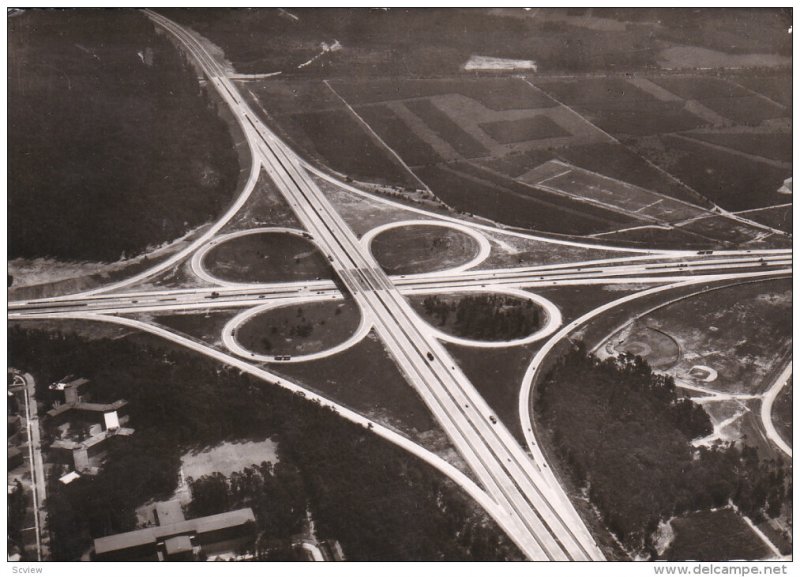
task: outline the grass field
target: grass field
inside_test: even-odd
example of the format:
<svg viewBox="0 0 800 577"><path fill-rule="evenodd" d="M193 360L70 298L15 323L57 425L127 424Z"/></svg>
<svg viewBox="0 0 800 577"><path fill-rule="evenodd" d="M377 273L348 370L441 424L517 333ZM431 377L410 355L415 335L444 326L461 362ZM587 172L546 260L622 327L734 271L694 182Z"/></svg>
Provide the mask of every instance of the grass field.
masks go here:
<svg viewBox="0 0 800 577"><path fill-rule="evenodd" d="M539 115L516 121L509 120L481 123L480 127L496 141L505 144L552 138L570 136L569 132L565 130L545 115Z"/></svg>
<svg viewBox="0 0 800 577"><path fill-rule="evenodd" d="M237 237L222 243L209 250L204 259L204 265L208 272L218 278L229 281L246 283L265 282L285 282L301 280L313 280L318 277L331 279L332 271L327 260L311 242L294 235L282 233L260 233Z"/></svg>
<svg viewBox="0 0 800 577"><path fill-rule="evenodd" d="M420 176L446 204L460 211L478 215L512 226L562 234L584 234L620 228L632 221L627 217L576 201L571 201L548 192L527 187L511 179L469 166L461 165L457 168L472 171L475 175L467 175L462 172L442 167L426 167L417 171Z"/></svg>
<svg viewBox="0 0 800 577"><path fill-rule="evenodd" d="M441 431L422 400L408 383L384 350L382 344L373 334L358 344L334 356L297 364L273 365L270 369L298 381L328 397L371 417L386 425L403 432L417 440L428 433Z"/></svg>
<svg viewBox="0 0 800 577"><path fill-rule="evenodd" d="M328 301L275 308L250 318L236 330L236 338L243 347L259 354L276 355L300 355L316 353L328 349L341 343L355 333L360 321L360 313L358 307L350 300L344 301Z"/></svg>
<svg viewBox="0 0 800 577"><path fill-rule="evenodd" d="M678 363L669 368L669 373L692 384L724 392L755 393L762 392L766 380L791 344L791 310L792 302L791 283L787 280L774 280L740 285L708 292L679 301L657 310L640 319L636 325L649 327L658 331L638 335L637 344L643 343L652 349L654 363L661 358L663 335L667 335L679 345L681 355ZM718 371L718 379L709 383L698 382L689 372L694 365L706 365ZM650 361L651 356L648 352L630 350ZM741 334L740 326L749 326L746 340ZM627 350L624 344L617 350Z"/></svg>
<svg viewBox="0 0 800 577"><path fill-rule="evenodd" d="M360 122L346 109L296 114L291 117L291 121L313 142L314 150L326 165L346 175L373 181L394 183L407 181L408 177L404 170L383 146L375 142L374 138Z"/></svg>
<svg viewBox="0 0 800 577"><path fill-rule="evenodd" d="M482 349L476 353L475 348L445 343L446 348L462 370L496 414L497 418L510 430L521 445L525 442L520 424L518 406L520 385L528 364L538 348L539 344L495 349Z"/></svg>
<svg viewBox="0 0 800 577"><path fill-rule="evenodd" d="M460 367L500 419L522 444L524 440L519 419L519 392L522 379L532 358L542 343L533 343L529 345L492 349L482 349L476 353L475 348L447 343L445 345ZM628 294L635 287L617 286L539 288L529 291L543 296L555 303L561 313L565 323L569 322L595 307Z"/></svg>
<svg viewBox="0 0 800 577"><path fill-rule="evenodd" d="M513 78L489 78L475 79L463 78L441 79L417 79L399 78L374 80L367 82L335 82L333 87L352 105L357 105L389 101L417 99L440 95L459 94L476 101L489 109L498 111L552 107L556 105L554 101L520 80Z"/></svg>
<svg viewBox="0 0 800 577"><path fill-rule="evenodd" d="M625 214L629 217L644 221L675 222L704 215L705 211L695 206L680 202L655 192L556 161L551 161L531 170L518 179L525 183L592 204L597 203Z"/></svg>
<svg viewBox="0 0 800 577"><path fill-rule="evenodd" d="M632 246L639 246L644 248L657 247L688 249L699 249L720 246L719 240L712 240L706 235L701 236L678 228L667 230L659 228L635 228L637 229L622 230L596 237L610 243L621 243Z"/></svg>
<svg viewBox="0 0 800 577"><path fill-rule="evenodd" d="M621 144L606 142L592 144L569 146L550 151L533 150L527 153L511 154L486 164L497 170L515 178L520 176L529 170L552 159L557 159L606 176L617 179L682 200L698 204L705 201L695 194L646 162L639 156Z"/></svg>
<svg viewBox="0 0 800 577"><path fill-rule="evenodd" d="M221 233L225 233L257 227L274 226L297 228L303 228L284 198L266 172L262 169L255 188L245 204L235 216L222 228Z"/></svg>
<svg viewBox="0 0 800 577"><path fill-rule="evenodd" d="M624 350L632 354L646 358L651 367L657 370L666 370L674 366L680 359L680 349L678 343L668 335L649 326L645 323L635 323L620 339L615 346L619 350Z"/></svg>
<svg viewBox="0 0 800 577"><path fill-rule="evenodd" d="M793 103L792 94L792 78L791 71L783 74L765 74L752 73L735 77L736 82L785 106L791 108ZM790 109L787 114L791 113Z"/></svg>
<svg viewBox="0 0 800 577"><path fill-rule="evenodd" d="M723 242L732 243L734 246L740 243L750 242L754 240L762 231L748 225L733 221L727 217L717 216L709 217L691 221L678 227L678 230L710 239L716 239ZM779 243L775 246L782 246ZM777 239L776 243L781 242Z"/></svg>
<svg viewBox="0 0 800 577"><path fill-rule="evenodd" d="M618 285L565 286L551 287L535 287L528 291L543 296L554 303L560 311L565 324L602 305L643 289L641 285L633 285L622 284Z"/></svg>
<svg viewBox="0 0 800 577"><path fill-rule="evenodd" d="M666 135L654 140L638 140L635 145L636 150L712 201L729 210L743 210L779 204L786 202L786 197L776 192L791 171L774 167L764 163L758 162L680 138Z"/></svg>
<svg viewBox="0 0 800 577"><path fill-rule="evenodd" d="M697 128L705 124L704 120L684 110L681 100L671 101L661 100L623 79L611 78L606 79L590 78L577 81L537 82L537 86L566 104L575 108L602 129L614 135L643 135Z"/></svg>
<svg viewBox="0 0 800 577"><path fill-rule="evenodd" d="M665 103L653 109L649 103L637 110L626 107L621 110L593 110L585 114L587 118L602 129L616 136L642 136L682 130L691 130L708 124L680 107L679 103Z"/></svg>
<svg viewBox="0 0 800 577"><path fill-rule="evenodd" d="M765 225L773 227L788 233L792 233L793 229L793 216L792 205L790 204L787 206L779 206L775 208L769 208L759 211L749 212L743 215L750 219Z"/></svg>
<svg viewBox="0 0 800 577"><path fill-rule="evenodd" d="M786 116L786 112L782 107L751 93L740 86L723 78L718 78L703 76L661 76L653 79L653 82L686 100L694 100L716 112L725 118L737 124L744 125L760 125L764 120Z"/></svg>
<svg viewBox="0 0 800 577"><path fill-rule="evenodd" d="M447 206L511 226L567 235L589 235L627 228L643 221L644 212L631 219L609 210L522 186L513 181L544 162L557 159L617 180L708 209L712 201L731 211L771 204L773 183L781 184L788 171L696 143L670 138L668 134L717 126L735 132L735 125L771 120L758 129L765 134L787 130L777 124L787 112L736 83L752 75L750 70L618 77L539 75L530 78L464 75L446 67L433 74L411 74L421 63L404 61L405 72L392 72L396 58L409 47L362 54L362 38L352 38L350 47L342 39L349 36L339 32L344 49L321 58L319 63L265 82L243 83L243 88L252 89L267 120L316 161L354 179L411 188L422 188L346 108L339 95ZM570 70L593 68L618 57L585 52L588 46L615 35L620 46L629 32L648 46L655 37L668 39L662 50L682 34L662 28L667 21L690 25L676 15L655 12L634 26L614 20L620 15L612 10L608 18L587 14L579 18L550 11L538 24L511 17L511 12L500 10L486 15L486 23L468 18L470 25L504 22L507 29L543 26L543 38L535 34L529 39L539 50L566 31L580 32L584 45L568 56ZM663 231L635 231L605 238L616 242L656 246L726 247L751 241L756 233L719 219L709 230ZM210 14L200 20L206 30L225 37L233 20L246 27L243 19L219 17L217 29ZM628 66L643 59L653 66L660 56L655 51L626 57ZM681 220L680 206L662 202L654 210ZM741 144L726 144L739 153L759 144L743 138ZM370 17L371 26L386 26L392 17ZM555 56L546 48L537 52L539 64ZM393 18L416 21L420 14L410 11ZM786 154L784 135L771 145ZM425 31L440 15L432 12L422 27ZM379 44L394 37L394 30L384 38L370 37ZM766 18L764 26L772 26L781 19ZM704 48L719 50L717 38ZM301 28L320 16L306 16ZM781 78L783 73L769 72L764 77ZM659 25L646 34L644 29L657 21ZM573 188L583 193L583 181ZM449 45L454 37L440 39ZM240 40L228 39L235 48ZM731 27L742 23L734 17ZM382 61L394 63L381 69Z"/></svg>
<svg viewBox="0 0 800 577"><path fill-rule="evenodd" d="M218 346L222 344L222 331L227 322L239 312L237 308L225 311L217 310L194 314L175 314L154 316L153 319L156 323L212 345Z"/></svg>
<svg viewBox="0 0 800 577"><path fill-rule="evenodd" d="M484 235L488 237L493 247L490 254L478 267L482 269L491 269L549 264L553 263L585 261L619 256L619 252L607 249L555 244L537 239L511 236L500 233L489 233L484 231Z"/></svg>
<svg viewBox="0 0 800 577"><path fill-rule="evenodd" d="M697 132L689 135L693 138L749 154L788 163L792 162L792 133L786 133L719 132L715 133Z"/></svg>
<svg viewBox="0 0 800 577"><path fill-rule="evenodd" d="M751 95L745 90L721 78L701 76L680 75L682 76L662 76L653 78L651 81L686 100L701 100L711 99L715 100L731 98L745 97Z"/></svg>
<svg viewBox="0 0 800 577"><path fill-rule="evenodd" d="M586 79L557 81L544 80L535 82L536 86L547 92L552 94L560 101L568 105L575 105L597 103L628 105L639 102L646 102L651 103L657 102L653 96L638 88L624 79L618 78L584 78Z"/></svg>
<svg viewBox="0 0 800 577"><path fill-rule="evenodd" d="M722 116L741 126L760 126L764 121L786 117L787 113L785 109L759 96L745 96L734 98L705 99L698 101L703 105L713 110Z"/></svg>
<svg viewBox="0 0 800 577"><path fill-rule="evenodd" d="M372 252L379 264L388 274L399 275L422 273L452 268L469 261L478 254L478 245L472 237L460 231L440 226L413 225L388 230L375 237L371 245Z"/></svg>
<svg viewBox="0 0 800 577"><path fill-rule="evenodd" d="M356 111L384 141L391 148L407 163L412 166L419 166L433 164L441 160L441 158L432 147L411 130L405 122L397 116L393 110L384 105L359 106Z"/></svg>
<svg viewBox="0 0 800 577"><path fill-rule="evenodd" d="M291 80L270 79L266 81L240 83L240 90L266 123L300 152L322 165L357 180L416 187L418 183L413 178L322 81L297 79Z"/></svg>
<svg viewBox="0 0 800 577"><path fill-rule="evenodd" d="M404 103L406 107L425 122L425 124L457 151L459 155L465 158L472 158L487 155L488 151L445 113L428 100L415 100Z"/></svg>
<svg viewBox="0 0 800 577"><path fill-rule="evenodd" d="M671 520L675 533L674 539L663 555L664 559L672 561L684 561L689 560L704 561L751 560L763 559L772 555L771 551L740 516L730 509L712 511L702 511Z"/></svg>

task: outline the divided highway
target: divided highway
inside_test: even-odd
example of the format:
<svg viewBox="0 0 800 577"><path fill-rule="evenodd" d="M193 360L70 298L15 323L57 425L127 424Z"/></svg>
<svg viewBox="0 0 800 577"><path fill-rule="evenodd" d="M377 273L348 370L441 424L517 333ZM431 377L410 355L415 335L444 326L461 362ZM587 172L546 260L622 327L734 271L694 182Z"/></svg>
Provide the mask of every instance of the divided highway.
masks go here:
<svg viewBox="0 0 800 577"><path fill-rule="evenodd" d="M194 37L172 22L149 11L152 19L175 35L197 59L211 82L229 103L234 114L248 123L252 129L247 135L257 137L256 144L262 162L300 221L326 253L334 269L365 315L371 316L376 330L401 368L445 429L488 493L507 513L506 531L530 559L575 560L603 559L602 554L578 515L562 491L547 484L534 464L505 428L493 417L489 408L449 355L425 326L330 204L294 155L257 119L220 68Z"/></svg>
<svg viewBox="0 0 800 577"><path fill-rule="evenodd" d="M305 229L329 261L341 283L358 305L366 323L375 330L400 368L433 413L472 470L490 501L477 497L530 560L603 560L603 555L573 505L553 475L535 444L530 429L526 433L533 459L503 425L439 341L435 332L416 314L406 299L406 295L500 286L512 288L591 284L624 283L659 284L708 281L791 274L791 250L722 251L712 255L686 252L496 270L457 270L388 277L371 255L368 244L358 238L321 191L302 161L257 118L219 65L194 36L175 23L147 9L147 16L174 36L191 53L242 126L253 155L253 170L245 192L226 217L233 216L249 195L261 166L266 170ZM287 304L301 300L342 298L333 281L321 280L274 284L227 283L229 286L108 293L131 284L132 280L78 295L9 303L9 318L53 318L64 317L109 320L103 316L127 313L185 311ZM211 233L169 261L170 267L208 242L225 221ZM201 351L231 363L230 357L218 351ZM125 317L118 320L135 328L145 324ZM200 350L204 346L187 340L185 345ZM202 257L196 257L191 266L202 267ZM464 482L475 497L478 489ZM161 327L145 328L160 335Z"/></svg>
<svg viewBox="0 0 800 577"><path fill-rule="evenodd" d="M651 284L672 283L698 278L710 281L791 273L791 250L775 251L744 251L740 254L720 253L717 257L691 258L668 262L652 257L632 257L624 260L627 264L613 264L621 259L612 259L514 269L485 269L450 272L446 271L395 276L389 277L389 282L405 295L455 291L497 287L526 288L599 284ZM322 299L339 297L339 292L332 280L321 280L266 284L228 283L228 286L77 295L9 302L9 317L65 312L95 312L107 314L146 312L160 312L252 307L275 301L314 297Z"/></svg>

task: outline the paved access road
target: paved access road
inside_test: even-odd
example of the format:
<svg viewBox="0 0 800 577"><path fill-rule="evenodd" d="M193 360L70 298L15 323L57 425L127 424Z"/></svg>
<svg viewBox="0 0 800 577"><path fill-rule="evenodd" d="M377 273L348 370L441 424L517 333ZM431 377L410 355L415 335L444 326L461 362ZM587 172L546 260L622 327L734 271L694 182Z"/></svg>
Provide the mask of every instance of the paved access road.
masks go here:
<svg viewBox="0 0 800 577"><path fill-rule="evenodd" d="M359 306L363 322L374 328L400 368L431 410L478 479L480 486L449 465L404 437L325 399L346 418L366 425L378 434L416 454L455 480L486 509L531 560L601 560L603 555L530 436L527 454L497 418L439 341L436 332L417 316L403 295L503 286L507 288L610 283L655 283L660 291L664 285L791 274L791 251L731 251L700 255L694 252L627 250L627 258L509 269L485 270L456 270L388 278L364 243L354 234L311 178L307 166L257 118L219 65L190 32L152 11L145 11L154 22L176 37L202 68L211 85L219 92L244 130L253 156L251 179L234 206L208 233L169 261L126 281L78 295L11 303L10 318L76 318L112 322L151 332L306 396L305 390L245 361L151 324L117 315L121 313L222 308L250 308L343 296L331 280L265 285L228 283L208 288L116 292L194 255L192 265L200 278L214 282L202 275L202 250L248 198L261 166L271 177L304 228L329 261L344 288ZM562 241L551 241L562 244L584 245Z"/></svg>

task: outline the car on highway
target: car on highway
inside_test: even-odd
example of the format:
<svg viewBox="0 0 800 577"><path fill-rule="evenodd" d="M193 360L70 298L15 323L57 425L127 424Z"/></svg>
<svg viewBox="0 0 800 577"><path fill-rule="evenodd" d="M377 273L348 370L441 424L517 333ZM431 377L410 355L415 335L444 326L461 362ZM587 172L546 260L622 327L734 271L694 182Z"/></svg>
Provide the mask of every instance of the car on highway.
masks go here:
<svg viewBox="0 0 800 577"><path fill-rule="evenodd" d="M434 357L431 352L428 352L427 355L427 357L429 361L433 361L434 359Z"/></svg>
<svg viewBox="0 0 800 577"><path fill-rule="evenodd" d="M492 424L497 424L497 420L494 416L490 415L489 418Z"/></svg>

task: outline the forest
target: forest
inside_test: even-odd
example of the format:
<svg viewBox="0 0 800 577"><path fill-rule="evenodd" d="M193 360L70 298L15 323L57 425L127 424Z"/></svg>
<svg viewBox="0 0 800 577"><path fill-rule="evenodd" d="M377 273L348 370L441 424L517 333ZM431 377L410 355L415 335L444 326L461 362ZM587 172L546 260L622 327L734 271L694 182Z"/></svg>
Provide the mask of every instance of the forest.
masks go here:
<svg viewBox="0 0 800 577"><path fill-rule="evenodd" d="M545 316L539 307L529 300L525 301L518 298L501 295L487 295L482 294L461 297L455 302L443 299L435 295L426 297L422 304L426 316L436 321L440 327L450 327L457 336L478 340L508 340L525 337L540 328Z"/></svg>
<svg viewBox="0 0 800 577"><path fill-rule="evenodd" d="M218 216L233 197L239 173L239 163L228 125L219 117L205 86L201 87L197 72L164 34L158 33L143 14L134 10L30 10L9 19L8 195L9 259L51 257L62 260L110 262L142 253L148 248L175 239Z"/></svg>
<svg viewBox="0 0 800 577"><path fill-rule="evenodd" d="M585 488L609 528L629 550L658 557L651 538L659 522L684 513L724 506L731 502L755 522L778 516L787 495L791 495L791 471L782 462L760 460L754 448L723 444L695 449L690 442L713 431L710 419L702 408L679 394L671 377L654 373L645 360L627 353L601 361L587 353L583 343L577 343L550 371L536 387L535 415L558 460L577 486Z"/></svg>
<svg viewBox="0 0 800 577"><path fill-rule="evenodd" d="M345 421L335 412L198 355L178 349L149 337L89 341L76 335L11 327L9 334L9 365L31 372L43 400L48 384L69 374L90 378L96 399L127 399L133 436L124 438L111 450L101 472L94 477L85 476L65 486L51 478L48 491L48 513L54 560L74 560L87 551L93 538L135 528L134 509L149 500L168 498L177 486L180 455L190 449L212 446L227 440L273 438L278 444L278 464L257 463L223 481L218 477L191 480L197 497L189 512L198 516L243 504L253 507L263 540L286 540L296 533L300 516L310 510L320 539L337 539L350 560L485 560L520 559L520 553L504 534L451 482L424 463L358 425Z"/></svg>

